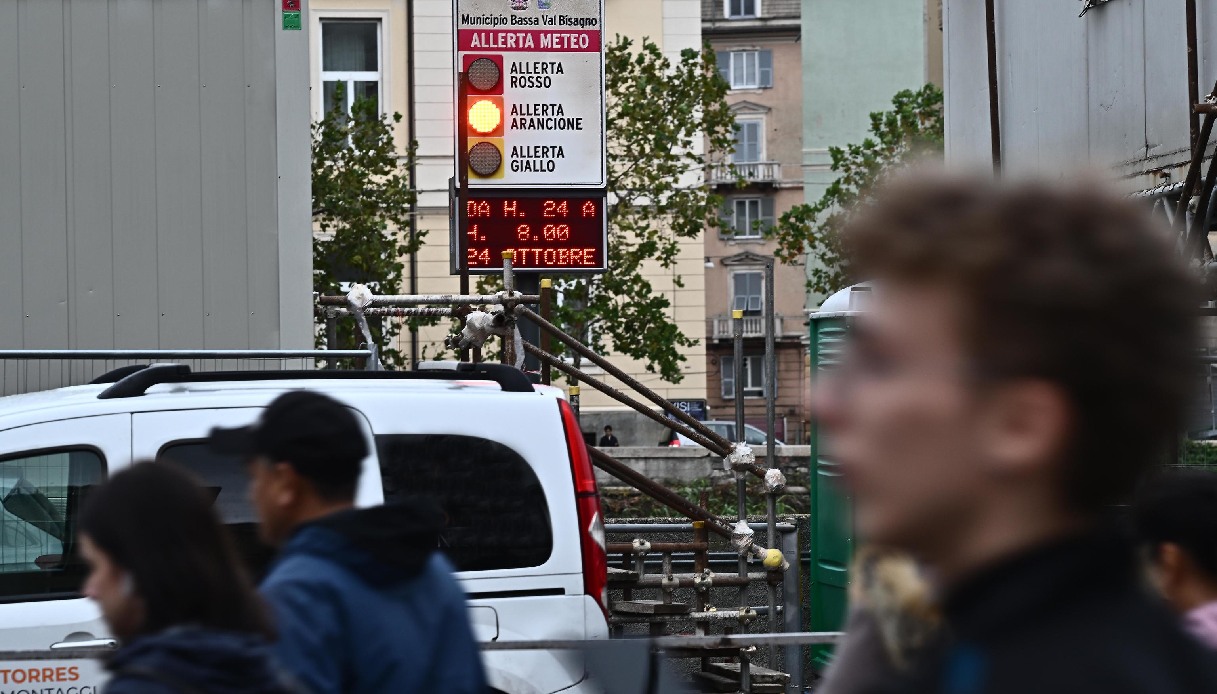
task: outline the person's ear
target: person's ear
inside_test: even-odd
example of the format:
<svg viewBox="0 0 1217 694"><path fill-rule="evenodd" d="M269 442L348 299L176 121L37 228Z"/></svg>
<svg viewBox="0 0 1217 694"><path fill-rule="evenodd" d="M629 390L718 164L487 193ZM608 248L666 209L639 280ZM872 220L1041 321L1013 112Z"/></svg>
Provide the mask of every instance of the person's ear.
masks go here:
<svg viewBox="0 0 1217 694"><path fill-rule="evenodd" d="M1174 588L1180 584L1186 573L1189 562L1186 553L1180 545L1172 542L1164 542L1156 546L1155 551L1154 564L1156 571L1156 577L1162 592L1168 596L1173 595Z"/></svg>
<svg viewBox="0 0 1217 694"><path fill-rule="evenodd" d="M270 497L276 505L282 508L288 508L296 504L301 496L304 480L290 463L279 462L269 466L270 488Z"/></svg>
<svg viewBox="0 0 1217 694"><path fill-rule="evenodd" d="M996 386L987 392L979 430L980 442L991 470L1000 475L1018 475L1055 465L1066 452L1072 426L1071 408L1067 397L1060 387L1043 380L1024 380Z"/></svg>

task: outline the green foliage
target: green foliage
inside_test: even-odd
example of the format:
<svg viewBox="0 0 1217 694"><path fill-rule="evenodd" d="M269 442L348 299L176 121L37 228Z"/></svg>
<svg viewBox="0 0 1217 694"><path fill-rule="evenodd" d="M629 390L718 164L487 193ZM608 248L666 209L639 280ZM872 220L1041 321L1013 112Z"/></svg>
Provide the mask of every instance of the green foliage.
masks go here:
<svg viewBox="0 0 1217 694"><path fill-rule="evenodd" d="M684 285L674 268L681 241L697 239L708 224L717 226L722 199L700 183L707 155L699 153L700 145L711 155L729 151L733 141L734 117L725 100L728 86L718 73L713 51L685 49L677 61L668 60L656 44L646 39L639 44L620 36L606 46L609 272L593 277L567 276L554 278L563 300L555 307L555 322L602 354L608 349L644 362L646 370L674 383L682 380L680 348L698 343L676 326L671 315L671 303L644 275L644 267L668 269L677 288ZM482 283L484 290L494 286L495 279Z"/></svg>
<svg viewBox="0 0 1217 694"><path fill-rule="evenodd" d="M331 295L341 293L342 283L366 283L374 293L399 293L402 279L403 256L418 249L425 231L412 234L414 223L409 212L417 193L405 173L416 152L412 142L404 161L398 161L391 128L403 118L398 114L382 117L374 100L357 100L348 114L344 108L345 98L340 88L326 116L312 126L312 217L322 233L313 238L314 291ZM402 366L405 358L391 346L402 326L401 321L370 319L370 328L386 366ZM339 348L352 350L364 342L353 319L338 320ZM326 339L321 325L316 339L320 347Z"/></svg>
<svg viewBox="0 0 1217 694"><path fill-rule="evenodd" d="M929 84L918 90L904 90L894 96L891 111L870 113L870 135L862 143L830 148L831 170L840 174L817 203L799 205L784 213L769 233L779 241L778 256L784 263L799 263L808 255L808 290L827 295L856 282L841 251L839 234L854 207L865 200L886 175L913 161L943 154L944 136L943 92L934 85Z"/></svg>
<svg viewBox="0 0 1217 694"><path fill-rule="evenodd" d="M1217 467L1217 444L1212 442L1185 440L1181 448L1179 464L1193 466Z"/></svg>

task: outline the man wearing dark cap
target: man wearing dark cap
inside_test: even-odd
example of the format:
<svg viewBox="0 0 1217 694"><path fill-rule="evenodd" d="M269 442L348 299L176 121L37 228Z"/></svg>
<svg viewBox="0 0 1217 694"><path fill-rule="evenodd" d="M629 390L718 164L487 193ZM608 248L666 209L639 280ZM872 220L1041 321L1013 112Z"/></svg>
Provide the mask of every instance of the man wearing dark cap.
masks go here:
<svg viewBox="0 0 1217 694"><path fill-rule="evenodd" d="M439 534L438 515L428 503L393 504L355 510L354 505L362 464L370 450L354 412L330 397L304 390L289 392L273 400L256 423L242 428L212 430L210 444L217 452L240 456L248 462L251 479L250 496L260 518L262 538L282 551L260 589L273 610L278 634L277 654L282 664L316 692L419 692L480 693L486 690L480 656L469 625L465 597L446 559L437 550Z"/></svg>

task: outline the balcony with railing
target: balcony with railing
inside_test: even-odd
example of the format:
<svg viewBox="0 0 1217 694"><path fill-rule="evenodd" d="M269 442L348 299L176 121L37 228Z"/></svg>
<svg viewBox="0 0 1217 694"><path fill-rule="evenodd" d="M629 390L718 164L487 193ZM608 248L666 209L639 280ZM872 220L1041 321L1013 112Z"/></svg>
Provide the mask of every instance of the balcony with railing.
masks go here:
<svg viewBox="0 0 1217 694"><path fill-rule="evenodd" d="M779 182L781 178L781 162L766 162L730 163L723 162L711 164L708 168L707 174L708 182L712 185L734 185L741 177L746 183L771 184Z"/></svg>
<svg viewBox="0 0 1217 694"><path fill-rule="evenodd" d="M799 316L792 316L776 315L774 319L776 331L775 337L801 337L806 318ZM719 340L733 338L733 320L730 315L715 316L709 320L709 333L712 339ZM765 322L763 315L747 315L742 318L742 331L745 338L766 337Z"/></svg>

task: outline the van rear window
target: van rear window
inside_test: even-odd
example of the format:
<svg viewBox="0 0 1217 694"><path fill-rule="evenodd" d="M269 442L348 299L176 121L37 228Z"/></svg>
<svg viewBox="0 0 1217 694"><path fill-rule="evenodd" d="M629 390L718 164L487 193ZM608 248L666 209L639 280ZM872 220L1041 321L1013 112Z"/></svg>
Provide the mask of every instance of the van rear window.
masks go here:
<svg viewBox="0 0 1217 694"><path fill-rule="evenodd" d="M552 534L547 501L539 481L528 462L512 449L492 440L462 435L424 434L420 435L382 435L376 437L386 503L411 496L427 496L436 501L445 513L447 523L440 544L459 571L476 571L531 567L543 564L552 553Z"/></svg>

